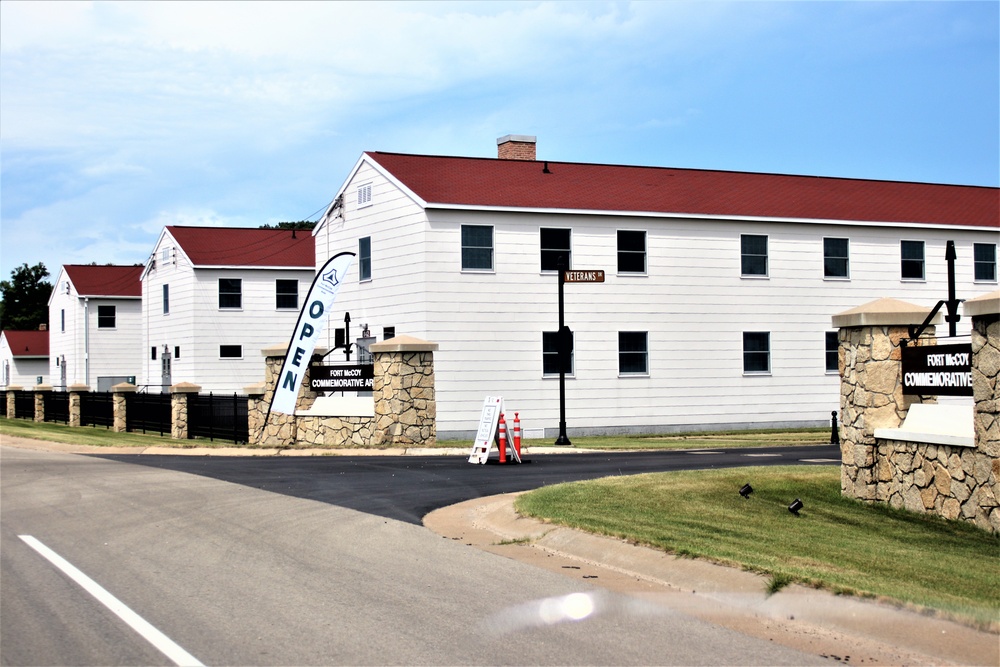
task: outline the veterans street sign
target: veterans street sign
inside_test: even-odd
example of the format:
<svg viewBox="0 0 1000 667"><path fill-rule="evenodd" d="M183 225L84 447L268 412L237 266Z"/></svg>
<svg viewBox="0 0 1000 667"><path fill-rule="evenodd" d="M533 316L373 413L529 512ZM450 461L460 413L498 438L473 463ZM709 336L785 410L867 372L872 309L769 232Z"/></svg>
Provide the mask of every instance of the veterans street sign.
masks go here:
<svg viewBox="0 0 1000 667"><path fill-rule="evenodd" d="M569 283L585 282L598 283L603 283L605 280L605 270L565 270L563 273L563 281Z"/></svg>

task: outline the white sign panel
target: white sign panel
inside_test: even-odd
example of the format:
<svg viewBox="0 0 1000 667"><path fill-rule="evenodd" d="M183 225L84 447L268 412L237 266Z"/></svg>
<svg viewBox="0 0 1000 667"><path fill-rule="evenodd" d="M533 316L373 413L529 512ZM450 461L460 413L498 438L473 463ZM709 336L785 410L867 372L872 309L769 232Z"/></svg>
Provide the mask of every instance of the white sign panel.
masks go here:
<svg viewBox="0 0 1000 667"><path fill-rule="evenodd" d="M500 415L503 411L503 397L485 397L481 418L471 453L469 459L469 463L485 464L493 447L494 437L496 433Z"/></svg>
<svg viewBox="0 0 1000 667"><path fill-rule="evenodd" d="M293 415L305 371L308 367L318 339L328 319L330 309L355 255L350 252L342 252L329 259L316 276L302 307L276 386L268 414L272 411Z"/></svg>

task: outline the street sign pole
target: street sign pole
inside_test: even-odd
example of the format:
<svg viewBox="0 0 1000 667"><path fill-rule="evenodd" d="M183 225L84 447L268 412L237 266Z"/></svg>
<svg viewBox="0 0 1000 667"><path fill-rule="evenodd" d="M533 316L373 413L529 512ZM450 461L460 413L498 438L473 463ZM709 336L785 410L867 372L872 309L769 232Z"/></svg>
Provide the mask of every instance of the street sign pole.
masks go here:
<svg viewBox="0 0 1000 667"><path fill-rule="evenodd" d="M567 435L566 430L565 372L565 364L560 363L559 382L559 407L560 411L559 430L559 434L554 445L563 446L568 446L572 444ZM564 320L564 289L566 266L565 258L561 257L557 263L558 277L558 298L559 320L559 332L561 333L565 325Z"/></svg>

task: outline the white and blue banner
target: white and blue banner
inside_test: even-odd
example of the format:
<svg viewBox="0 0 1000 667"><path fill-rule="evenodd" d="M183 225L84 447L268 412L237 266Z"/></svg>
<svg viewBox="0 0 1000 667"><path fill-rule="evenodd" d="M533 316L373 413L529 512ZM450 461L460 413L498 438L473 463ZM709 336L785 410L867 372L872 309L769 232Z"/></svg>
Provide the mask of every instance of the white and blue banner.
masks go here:
<svg viewBox="0 0 1000 667"><path fill-rule="evenodd" d="M308 367L318 340L328 319L330 309L353 261L356 253L342 252L329 259L318 273L303 304L294 332L290 340L285 359L274 392L268 414L273 411L293 415L304 374Z"/></svg>

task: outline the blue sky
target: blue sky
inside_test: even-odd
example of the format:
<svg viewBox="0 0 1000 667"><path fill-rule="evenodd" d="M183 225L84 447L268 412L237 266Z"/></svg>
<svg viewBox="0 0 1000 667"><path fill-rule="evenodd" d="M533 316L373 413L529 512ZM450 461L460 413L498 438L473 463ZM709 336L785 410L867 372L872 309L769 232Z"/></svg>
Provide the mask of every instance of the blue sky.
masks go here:
<svg viewBox="0 0 1000 667"><path fill-rule="evenodd" d="M164 225L252 226L319 215L364 150L495 157L496 138L510 133L537 135L538 159L840 176L998 186L1000 176L1000 2L695 2L525 2L367 3L27 2L3 0L0 14L0 279L22 263L44 262L54 275L64 263L144 263Z"/></svg>

